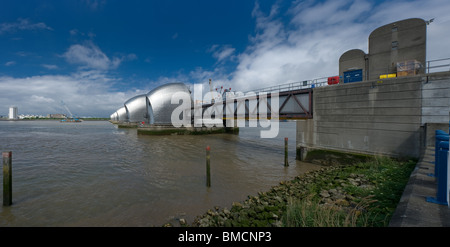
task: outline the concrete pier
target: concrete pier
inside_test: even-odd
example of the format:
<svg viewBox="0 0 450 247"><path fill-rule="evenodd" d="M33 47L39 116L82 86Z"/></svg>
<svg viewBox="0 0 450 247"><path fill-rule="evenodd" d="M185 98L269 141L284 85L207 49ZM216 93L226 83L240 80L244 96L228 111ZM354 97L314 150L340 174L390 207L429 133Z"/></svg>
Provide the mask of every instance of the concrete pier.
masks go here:
<svg viewBox="0 0 450 247"><path fill-rule="evenodd" d="M137 127L137 133L141 135L191 135L214 134L226 133L230 134L239 134L239 127L184 127L176 128L172 126L156 125L149 125L147 126Z"/></svg>
<svg viewBox="0 0 450 247"><path fill-rule="evenodd" d="M233 134L239 134L239 127L236 127L238 121L234 120L234 127L215 127L208 127L204 126L200 127L175 127L170 124L148 124L136 122L128 122L110 121L111 123L116 125L119 128L132 128L137 129L137 133L143 135L190 135L213 134L218 134L222 133Z"/></svg>

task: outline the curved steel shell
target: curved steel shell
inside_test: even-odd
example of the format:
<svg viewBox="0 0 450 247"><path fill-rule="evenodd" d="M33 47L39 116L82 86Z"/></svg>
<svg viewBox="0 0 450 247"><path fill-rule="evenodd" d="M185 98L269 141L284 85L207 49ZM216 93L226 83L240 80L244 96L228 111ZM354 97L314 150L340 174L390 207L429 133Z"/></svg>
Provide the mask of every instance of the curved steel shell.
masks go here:
<svg viewBox="0 0 450 247"><path fill-rule="evenodd" d="M124 106L120 108L116 111L118 117L118 121L120 122L124 122L128 121L127 111L126 110L125 106Z"/></svg>
<svg viewBox="0 0 450 247"><path fill-rule="evenodd" d="M114 113L110 115L111 122L112 121L118 121L118 119L117 112L114 112Z"/></svg>
<svg viewBox="0 0 450 247"><path fill-rule="evenodd" d="M128 116L128 122L143 122L148 123L150 122L149 105L148 99L146 94L142 94L144 95L139 95L134 97L130 99L124 103Z"/></svg>
<svg viewBox="0 0 450 247"><path fill-rule="evenodd" d="M178 107L178 104L172 104L171 101L173 94L179 92L184 92L190 95L190 91L186 85L182 83L169 83L156 88L148 93L147 96L150 104L152 115L152 119L151 124L171 124L171 115L174 109ZM191 105L194 103L191 97Z"/></svg>

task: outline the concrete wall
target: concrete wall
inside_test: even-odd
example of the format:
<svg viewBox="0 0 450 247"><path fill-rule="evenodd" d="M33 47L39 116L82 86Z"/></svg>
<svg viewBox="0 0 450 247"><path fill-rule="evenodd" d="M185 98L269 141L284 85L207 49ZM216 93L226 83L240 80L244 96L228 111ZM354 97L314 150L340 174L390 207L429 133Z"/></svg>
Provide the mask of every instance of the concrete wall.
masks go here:
<svg viewBox="0 0 450 247"><path fill-rule="evenodd" d="M448 123L450 119L449 120L450 92L450 83L449 72L442 72L440 73L435 73L429 74L423 78L422 99L422 124L431 123Z"/></svg>
<svg viewBox="0 0 450 247"><path fill-rule="evenodd" d="M404 156L419 157L421 148L424 144L424 122L432 121L439 123L449 123L449 101L450 73L440 73L427 76L416 76L342 84L334 86L315 88L313 92L313 119L297 121L297 148L301 147L338 150L352 152L387 155L392 156Z"/></svg>
<svg viewBox="0 0 450 247"><path fill-rule="evenodd" d="M435 145L435 131L438 130L443 130L448 132L449 126L449 124L447 123L427 123L423 125L423 133L424 133L422 141L424 147L434 147Z"/></svg>

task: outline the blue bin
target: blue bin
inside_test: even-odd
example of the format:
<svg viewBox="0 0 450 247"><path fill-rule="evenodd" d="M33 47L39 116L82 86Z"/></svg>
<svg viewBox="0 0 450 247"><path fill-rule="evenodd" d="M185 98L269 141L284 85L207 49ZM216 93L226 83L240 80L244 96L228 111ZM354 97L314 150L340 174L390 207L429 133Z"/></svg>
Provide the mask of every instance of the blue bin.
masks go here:
<svg viewBox="0 0 450 247"><path fill-rule="evenodd" d="M449 135L447 134L437 134L443 132L441 129L439 133L437 129L436 132L434 147L434 163L436 164L437 157L437 153L438 147L440 142L447 141L448 143L449 139Z"/></svg>
<svg viewBox="0 0 450 247"><path fill-rule="evenodd" d="M446 167L447 163L447 153L449 150L449 141L441 141L438 146L437 155L438 153L436 162L435 169L437 168L436 174L434 175L439 178L444 166L444 162ZM445 173L445 177L447 174L448 173Z"/></svg>
<svg viewBox="0 0 450 247"><path fill-rule="evenodd" d="M444 205L448 205L448 186L447 188L448 182L448 163L449 141L441 141L438 146L438 156L435 167L437 167L436 175L438 184L437 187L437 194L435 198L428 197L426 201L430 202Z"/></svg>
<svg viewBox="0 0 450 247"><path fill-rule="evenodd" d="M448 135L450 134L442 130L436 130L435 133L437 135Z"/></svg>
<svg viewBox="0 0 450 247"><path fill-rule="evenodd" d="M437 134L435 137L435 164L437 164L438 148L440 142L445 141L449 141L449 135L447 134L443 134L445 135L439 134L439 135ZM438 133L439 132L437 130L436 133ZM436 167L435 165L435 169L436 171ZM436 173L435 175L437 175Z"/></svg>

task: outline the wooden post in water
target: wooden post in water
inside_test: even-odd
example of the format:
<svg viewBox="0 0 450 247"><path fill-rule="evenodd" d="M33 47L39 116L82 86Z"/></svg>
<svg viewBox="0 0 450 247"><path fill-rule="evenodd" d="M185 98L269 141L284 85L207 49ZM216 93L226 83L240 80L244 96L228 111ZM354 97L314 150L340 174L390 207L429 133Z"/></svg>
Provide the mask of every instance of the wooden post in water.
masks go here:
<svg viewBox="0 0 450 247"><path fill-rule="evenodd" d="M207 146L206 149L206 173L207 179L206 183L207 187L210 187L211 186L210 173L210 146Z"/></svg>
<svg viewBox="0 0 450 247"><path fill-rule="evenodd" d="M288 161L288 139L289 138L285 137L285 151L284 166L289 166Z"/></svg>
<svg viewBox="0 0 450 247"><path fill-rule="evenodd" d="M10 151L8 152L4 152L2 153L3 161L3 206L10 206L12 203L12 152Z"/></svg>

